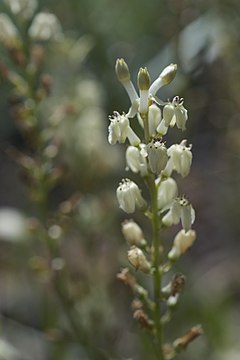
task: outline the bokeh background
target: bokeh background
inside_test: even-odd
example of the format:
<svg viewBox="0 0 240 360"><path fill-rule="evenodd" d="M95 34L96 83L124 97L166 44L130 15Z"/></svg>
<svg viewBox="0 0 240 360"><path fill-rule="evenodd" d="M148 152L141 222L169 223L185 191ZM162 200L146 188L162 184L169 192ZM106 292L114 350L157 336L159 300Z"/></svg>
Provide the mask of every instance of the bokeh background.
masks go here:
<svg viewBox="0 0 240 360"><path fill-rule="evenodd" d="M69 107L56 130L64 144L59 161L67 168L64 180L50 193L49 212L53 211L74 193L78 193L78 206L62 241L63 257L67 264L71 276L70 287L74 294L80 321L93 341L110 353L112 358L137 359L141 350L138 337L139 329L133 320L130 308L132 293L115 278L120 267L126 266L126 246L120 231L120 223L126 216L119 210L115 198L115 190L121 177L125 175L124 146L111 147L107 141L108 113L127 111L129 104L128 97L114 75L115 58L122 57L128 62L134 81L140 66L147 66L153 80L168 63L178 63L178 74L172 85L159 91L159 97L166 99L178 95L183 96L190 115L185 135L173 131L168 138L169 143L180 140L184 135L193 145L194 160L190 176L181 183L181 188L191 200L197 212L195 227L198 236L195 246L176 266L176 270L187 275L187 285L175 316L167 331L168 338L172 340L195 324L201 323L206 334L195 341L179 359L238 360L240 355L239 337L240 329L240 243L240 60L240 3L236 0L131 0L59 0L43 0L38 3L41 9L53 12L61 22L65 37L60 43L46 47L45 71L53 77L51 96L44 102L41 110L45 117L59 120L59 104L65 104ZM57 331L59 322L65 324L65 319L59 319L57 302L49 287L47 276L34 270L32 265L39 251L33 236L26 233L26 223L37 214L28 196L28 190L18 166L9 154L8 149L12 146L27 153L28 147L15 123L10 100L10 86L1 80L0 95L0 336L0 359L42 360L49 359L87 359L88 355L78 343L63 341ZM1 61L9 61L2 46L0 52ZM42 311L44 301L46 322L43 326ZM76 112L72 115L71 106L75 106ZM142 221L136 214L136 220Z"/></svg>

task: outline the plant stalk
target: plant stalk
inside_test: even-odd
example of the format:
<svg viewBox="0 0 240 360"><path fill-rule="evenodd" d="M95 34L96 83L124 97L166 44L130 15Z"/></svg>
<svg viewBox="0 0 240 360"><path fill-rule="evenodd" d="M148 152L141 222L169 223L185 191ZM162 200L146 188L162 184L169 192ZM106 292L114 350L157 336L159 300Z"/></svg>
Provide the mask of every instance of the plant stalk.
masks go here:
<svg viewBox="0 0 240 360"><path fill-rule="evenodd" d="M151 195L152 217L152 230L153 236L152 240L153 258L153 270L154 268L153 277L154 304L154 319L156 335L156 352L158 360L165 360L163 349L163 326L161 322L161 309L160 305L161 285L161 273L160 269L161 261L161 245L160 238L161 224L161 220L158 214L157 193L157 187L155 183L154 178L152 178L149 186Z"/></svg>
<svg viewBox="0 0 240 360"><path fill-rule="evenodd" d="M154 175L148 177L147 182L151 198L151 208L152 240L153 262L153 281L154 303L153 318L155 326L155 346L156 358L159 360L165 360L163 349L163 326L161 322L161 308L160 304L161 286L161 273L160 269L161 261L161 244L160 239L161 223L161 219L158 213L158 203L157 199L158 191L155 181ZM144 114L142 117L144 125L144 134L145 140L146 146L150 140L148 118L148 114Z"/></svg>

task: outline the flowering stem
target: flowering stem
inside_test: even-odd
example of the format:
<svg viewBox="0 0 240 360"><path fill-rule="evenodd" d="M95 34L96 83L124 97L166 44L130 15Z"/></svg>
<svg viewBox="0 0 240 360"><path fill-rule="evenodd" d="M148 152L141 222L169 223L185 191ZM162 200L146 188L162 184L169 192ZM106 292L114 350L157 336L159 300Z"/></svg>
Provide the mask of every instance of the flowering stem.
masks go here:
<svg viewBox="0 0 240 360"><path fill-rule="evenodd" d="M157 356L159 360L164 360L163 345L163 331L161 321L160 297L161 293L161 274L160 270L161 258L160 248L161 244L160 241L161 221L158 214L157 193L157 187L152 176L149 182L149 187L151 195L152 219L151 218L153 237L152 241L153 253L153 270L154 268L153 277L154 299L154 317L156 336L156 350Z"/></svg>
<svg viewBox="0 0 240 360"><path fill-rule="evenodd" d="M153 175L148 177L147 181L147 185L151 196L151 213L152 232L153 236L152 240L153 258L153 274L154 308L154 319L156 335L156 353L158 360L164 360L163 345L163 331L161 321L160 294L161 296L161 273L160 269L161 261L160 247L161 245L160 240L161 220L158 213L158 203L157 201L158 189ZM147 145L150 139L149 131L148 118L148 114L142 115L144 126L144 136Z"/></svg>

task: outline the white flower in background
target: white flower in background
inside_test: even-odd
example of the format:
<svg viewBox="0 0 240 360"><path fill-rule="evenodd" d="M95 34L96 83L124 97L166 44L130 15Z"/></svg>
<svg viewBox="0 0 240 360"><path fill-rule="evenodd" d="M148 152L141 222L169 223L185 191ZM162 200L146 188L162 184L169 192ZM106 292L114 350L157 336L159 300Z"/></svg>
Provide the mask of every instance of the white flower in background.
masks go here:
<svg viewBox="0 0 240 360"><path fill-rule="evenodd" d="M166 180L161 181L158 187L158 208L163 211L170 206L173 201L177 196L178 191L177 184L175 180L171 178L164 179Z"/></svg>
<svg viewBox="0 0 240 360"><path fill-rule="evenodd" d="M179 298L179 294L175 294L177 295L172 295L167 299L167 303L168 307L173 308L177 305Z"/></svg>
<svg viewBox="0 0 240 360"><path fill-rule="evenodd" d="M109 133L108 140L111 145L118 143L116 142L123 143L127 140L126 139L127 137L131 145L136 146L140 144L140 140L133 130L132 130L130 126L128 117L124 114L120 115L119 113L115 111L112 116L109 117L110 121L110 124L108 128Z"/></svg>
<svg viewBox="0 0 240 360"><path fill-rule="evenodd" d="M1 338L0 341L0 348L1 360L20 360L19 349L15 348L12 344L3 338Z"/></svg>
<svg viewBox="0 0 240 360"><path fill-rule="evenodd" d="M143 114L147 112L149 104L149 100L153 101L153 98L156 93L161 87L170 83L174 78L176 74L177 69L177 65L173 64L166 67L161 73L158 78L154 81L150 87L150 78L146 69L140 69L138 77L138 84L140 92L140 96L138 95L132 82L130 77L130 73L127 65L124 59L117 59L115 69L118 79L121 82L128 94L131 102L131 106L127 114L128 117L131 118L135 116L138 112Z"/></svg>
<svg viewBox="0 0 240 360"><path fill-rule="evenodd" d="M134 220L130 219L131 220L125 220L122 224L122 232L126 241L131 245L142 246L146 245L146 240L144 239L144 235L142 230L140 227Z"/></svg>
<svg viewBox="0 0 240 360"><path fill-rule="evenodd" d="M141 194L141 192L137 184L132 181L128 179L123 179L121 183L119 185L117 189L116 193L120 208L127 213L132 213L134 212L136 207L142 209L146 206L146 203Z"/></svg>
<svg viewBox="0 0 240 360"><path fill-rule="evenodd" d="M186 128L186 122L188 118L187 110L184 108L183 103L183 99L178 96L177 96L173 99L172 103L167 104L164 108L163 111L163 118L167 127L169 126L173 127L176 124L178 128L184 131Z"/></svg>
<svg viewBox="0 0 240 360"><path fill-rule="evenodd" d="M174 260L178 258L186 252L193 244L196 239L196 232L193 230L188 230L187 232L183 229L177 233L177 234L174 239L173 246L168 255L168 257L170 260Z"/></svg>
<svg viewBox="0 0 240 360"><path fill-rule="evenodd" d="M41 41L56 40L57 40L61 39L63 35L62 32L61 25L59 21L55 15L50 13L44 12L46 13L42 12L36 15L29 29L29 34L33 39Z"/></svg>
<svg viewBox="0 0 240 360"><path fill-rule="evenodd" d="M37 0L5 0L5 2L10 8L13 14L22 16L26 18L31 18L35 11L38 5Z"/></svg>
<svg viewBox="0 0 240 360"><path fill-rule="evenodd" d="M150 265L145 256L142 250L136 247L137 246L132 246L130 250L128 252L128 259L131 264L132 265L134 266L136 270L140 270L146 273L148 273L150 270Z"/></svg>
<svg viewBox="0 0 240 360"><path fill-rule="evenodd" d="M14 41L18 36L18 31L17 29L11 20L6 14L0 13L0 41L5 44L8 44Z"/></svg>
<svg viewBox="0 0 240 360"><path fill-rule="evenodd" d="M21 212L15 209L11 208L1 208L0 211L0 239L8 241L15 242L23 240L27 237L27 223L26 219L22 214Z"/></svg>
<svg viewBox="0 0 240 360"><path fill-rule="evenodd" d="M182 177L186 177L189 173L192 161L191 145L187 146L187 144L186 146L187 140L181 140L183 141L179 144L175 144L170 147L167 151L169 157L168 163L164 171L164 175L169 176L171 175L174 169L177 173L181 174Z"/></svg>
<svg viewBox="0 0 240 360"><path fill-rule="evenodd" d="M126 161L127 165L134 173L138 173L139 172L142 177L146 176L148 173L147 158L146 160L147 154L145 150L145 144L140 144L139 148L134 146L129 146L126 151Z"/></svg>
<svg viewBox="0 0 240 360"><path fill-rule="evenodd" d="M163 142L157 139L153 139L146 147L148 155L149 166L152 173L156 174L156 175L160 174L162 170L166 167L168 160L167 149Z"/></svg>
<svg viewBox="0 0 240 360"><path fill-rule="evenodd" d="M178 224L181 221L183 229L187 232L191 229L191 226L195 220L195 212L188 200L183 197L181 198L176 198L172 203L168 211L164 216L162 220L163 224L168 227L174 224Z"/></svg>

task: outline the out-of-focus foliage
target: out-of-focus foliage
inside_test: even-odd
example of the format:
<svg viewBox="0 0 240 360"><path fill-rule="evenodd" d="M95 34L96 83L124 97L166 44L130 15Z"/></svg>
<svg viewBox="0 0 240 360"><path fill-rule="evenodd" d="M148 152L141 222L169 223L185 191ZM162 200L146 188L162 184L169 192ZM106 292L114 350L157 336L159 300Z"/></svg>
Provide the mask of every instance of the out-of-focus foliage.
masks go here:
<svg viewBox="0 0 240 360"><path fill-rule="evenodd" d="M41 119L46 139L54 134L57 145L62 144L58 159L65 178L50 194L49 211L52 217L48 228L55 224L54 212L59 208L65 237L62 241L62 253L70 280L66 282L81 323L89 335L90 340L109 352L113 358L129 358L141 348L136 335L137 327L131 318L129 292L114 278L121 262L123 266L126 248L119 231L122 214L117 208L114 195L123 161L118 151L107 143L107 115L113 111L128 107L127 98L115 79L114 66L117 57L124 57L135 71L141 66L147 66L154 77L169 63L178 63L178 76L167 94L164 90L158 95L164 99L172 96L172 88L185 98L185 104L189 111L189 137L193 145L194 160L192 174L185 185L197 211L197 244L178 266L178 270L188 274L186 288L174 321L169 331L169 337L173 339L197 322L202 323L206 334L195 342L179 359L236 360L239 356L238 340L239 328L239 265L240 247L239 243L240 155L240 78L239 51L240 3L235 0L152 0L148 1L78 0L38 1L39 8L55 13L62 25L65 37L61 42L47 45L44 72L51 74L53 83L50 97L41 105ZM61 306L53 293L44 254L34 232L36 210L27 197L27 187L17 165L7 154L9 147L13 146L24 152L30 149L14 122L14 111L8 83L1 78L0 85L0 135L1 141L0 164L0 294L0 336L0 359L87 359L86 351L71 340L63 340L59 328L69 329L67 319L57 315ZM73 192L78 192L74 214L66 218L70 204L68 199ZM0 46L1 63L12 66L6 50ZM22 236L27 227L31 229L31 236ZM53 228L51 233L58 238L58 228ZM11 232L6 231L7 221L11 222ZM55 262L55 268L62 267L61 262ZM4 5L0 3L0 11L4 11ZM170 144L176 138L168 138Z"/></svg>

